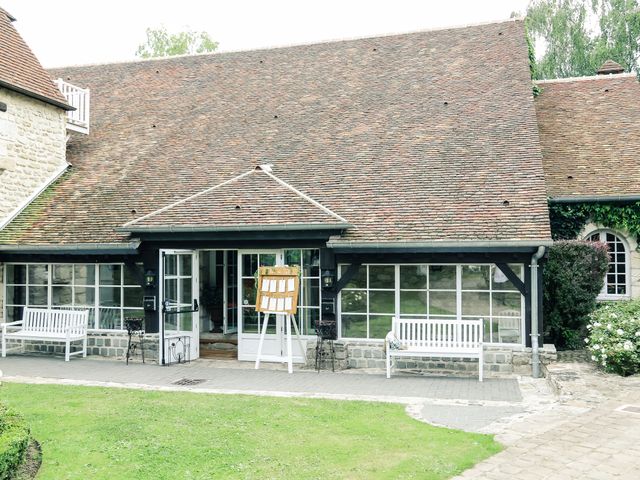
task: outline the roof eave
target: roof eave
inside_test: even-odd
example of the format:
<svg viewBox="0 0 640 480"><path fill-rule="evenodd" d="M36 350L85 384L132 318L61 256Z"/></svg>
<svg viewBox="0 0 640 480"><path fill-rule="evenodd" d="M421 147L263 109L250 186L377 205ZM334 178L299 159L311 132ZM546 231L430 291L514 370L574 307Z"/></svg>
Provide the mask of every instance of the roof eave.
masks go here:
<svg viewBox="0 0 640 480"><path fill-rule="evenodd" d="M0 80L0 86L32 98L39 100L57 107L61 108L66 111L72 111L77 109L64 102L42 95L4 81Z"/></svg>
<svg viewBox="0 0 640 480"><path fill-rule="evenodd" d="M402 242L342 242L338 240L330 240L326 246L337 252L354 253L410 252L415 253L467 252L479 253L484 252L523 252L532 251L541 246L551 246L554 242L549 238L542 239L520 240L446 241Z"/></svg>
<svg viewBox="0 0 640 480"><path fill-rule="evenodd" d="M137 254L141 241L136 239L135 241L120 243L89 243L67 244L60 244L18 245L0 245L0 254L69 254L78 255L101 254L111 254L128 255Z"/></svg>
<svg viewBox="0 0 640 480"><path fill-rule="evenodd" d="M609 202L629 202L640 201L640 194L631 194L629 195L577 195L565 196L549 197L549 203L578 203Z"/></svg>

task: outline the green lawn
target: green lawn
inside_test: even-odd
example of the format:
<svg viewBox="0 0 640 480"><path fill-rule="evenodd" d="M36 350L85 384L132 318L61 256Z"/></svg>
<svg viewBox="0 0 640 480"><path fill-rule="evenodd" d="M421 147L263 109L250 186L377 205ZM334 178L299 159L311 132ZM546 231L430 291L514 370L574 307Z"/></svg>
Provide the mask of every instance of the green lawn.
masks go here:
<svg viewBox="0 0 640 480"><path fill-rule="evenodd" d="M209 479L213 478L306 479L398 479L443 479L454 475L500 450L500 446L488 435L472 434L429 426L408 417L400 405L375 403L306 399L283 399L237 395L233 396L48 385L4 384L0 388L0 399L23 414L30 423L34 437L42 443L43 464L37 479Z"/></svg>

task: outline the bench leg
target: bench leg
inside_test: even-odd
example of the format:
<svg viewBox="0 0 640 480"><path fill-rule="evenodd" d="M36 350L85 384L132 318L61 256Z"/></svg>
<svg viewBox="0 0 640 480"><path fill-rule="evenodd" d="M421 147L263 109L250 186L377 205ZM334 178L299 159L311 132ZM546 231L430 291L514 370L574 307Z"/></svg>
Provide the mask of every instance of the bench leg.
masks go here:
<svg viewBox="0 0 640 480"><path fill-rule="evenodd" d="M6 340L4 332L2 335L2 354L1 352L2 357L6 357Z"/></svg>
<svg viewBox="0 0 640 480"><path fill-rule="evenodd" d="M87 337L85 336L83 340L83 358L86 358L87 354Z"/></svg>
<svg viewBox="0 0 640 480"><path fill-rule="evenodd" d="M483 353L481 353L479 359L479 381L482 382L483 380Z"/></svg>
<svg viewBox="0 0 640 480"><path fill-rule="evenodd" d="M66 341L65 356L65 360L67 363L70 359L70 341L68 340Z"/></svg>
<svg viewBox="0 0 640 480"><path fill-rule="evenodd" d="M387 351L386 360L386 369L387 373L386 374L387 378L390 378L391 374L391 362L390 355Z"/></svg>

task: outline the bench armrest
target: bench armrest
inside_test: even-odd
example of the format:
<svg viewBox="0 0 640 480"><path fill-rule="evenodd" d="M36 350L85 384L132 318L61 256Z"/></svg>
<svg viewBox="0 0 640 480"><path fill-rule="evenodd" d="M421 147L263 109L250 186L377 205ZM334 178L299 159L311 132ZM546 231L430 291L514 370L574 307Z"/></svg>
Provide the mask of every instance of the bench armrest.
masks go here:
<svg viewBox="0 0 640 480"><path fill-rule="evenodd" d="M23 324L23 320L21 320L17 321L4 323L1 324L2 329L2 333L3 335L6 334L7 330L7 327L17 327Z"/></svg>
<svg viewBox="0 0 640 480"><path fill-rule="evenodd" d="M66 326L65 328L65 332L67 332L73 329L82 328L86 333L86 331L88 328L88 324L85 322L80 322L82 323L71 324Z"/></svg>

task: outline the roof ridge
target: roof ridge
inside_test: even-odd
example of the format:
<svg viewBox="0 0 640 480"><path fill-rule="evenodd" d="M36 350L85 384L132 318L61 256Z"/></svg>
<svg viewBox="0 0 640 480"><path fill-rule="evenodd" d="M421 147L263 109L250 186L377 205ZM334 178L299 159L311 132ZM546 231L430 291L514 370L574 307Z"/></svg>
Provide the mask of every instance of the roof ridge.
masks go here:
<svg viewBox="0 0 640 480"><path fill-rule="evenodd" d="M324 211L326 213L334 217L340 221L345 223L349 223L345 218L339 215L315 200L276 176L270 172L263 169L258 170L261 171L279 183L283 186L289 189L310 203Z"/></svg>
<svg viewBox="0 0 640 480"><path fill-rule="evenodd" d="M637 77L637 74L632 72L623 72L625 73L613 74L604 74L589 76L570 77L553 79L533 80L534 83L569 83L579 81L606 80L618 79L620 78Z"/></svg>
<svg viewBox="0 0 640 480"><path fill-rule="evenodd" d="M410 30L403 32L392 32L377 34L319 40L314 41L267 46L261 47L221 51L175 55L167 57L144 58L140 58L128 60L116 60L107 62L67 65L63 65L55 67L47 68L48 71L55 70L101 66L128 64L140 64L166 61L168 62L186 58L192 58L220 56L232 54L258 52L287 49L320 45L387 38L391 37L452 30L462 30L462 29L507 23L523 22L523 17L512 18L473 23L461 24L423 29Z"/></svg>
<svg viewBox="0 0 640 480"><path fill-rule="evenodd" d="M236 181L257 171L258 170L253 169L239 175L201 191L181 199L154 211L123 224L122 227L130 226L138 222L146 219L168 210L188 201L210 192L218 188Z"/></svg>

